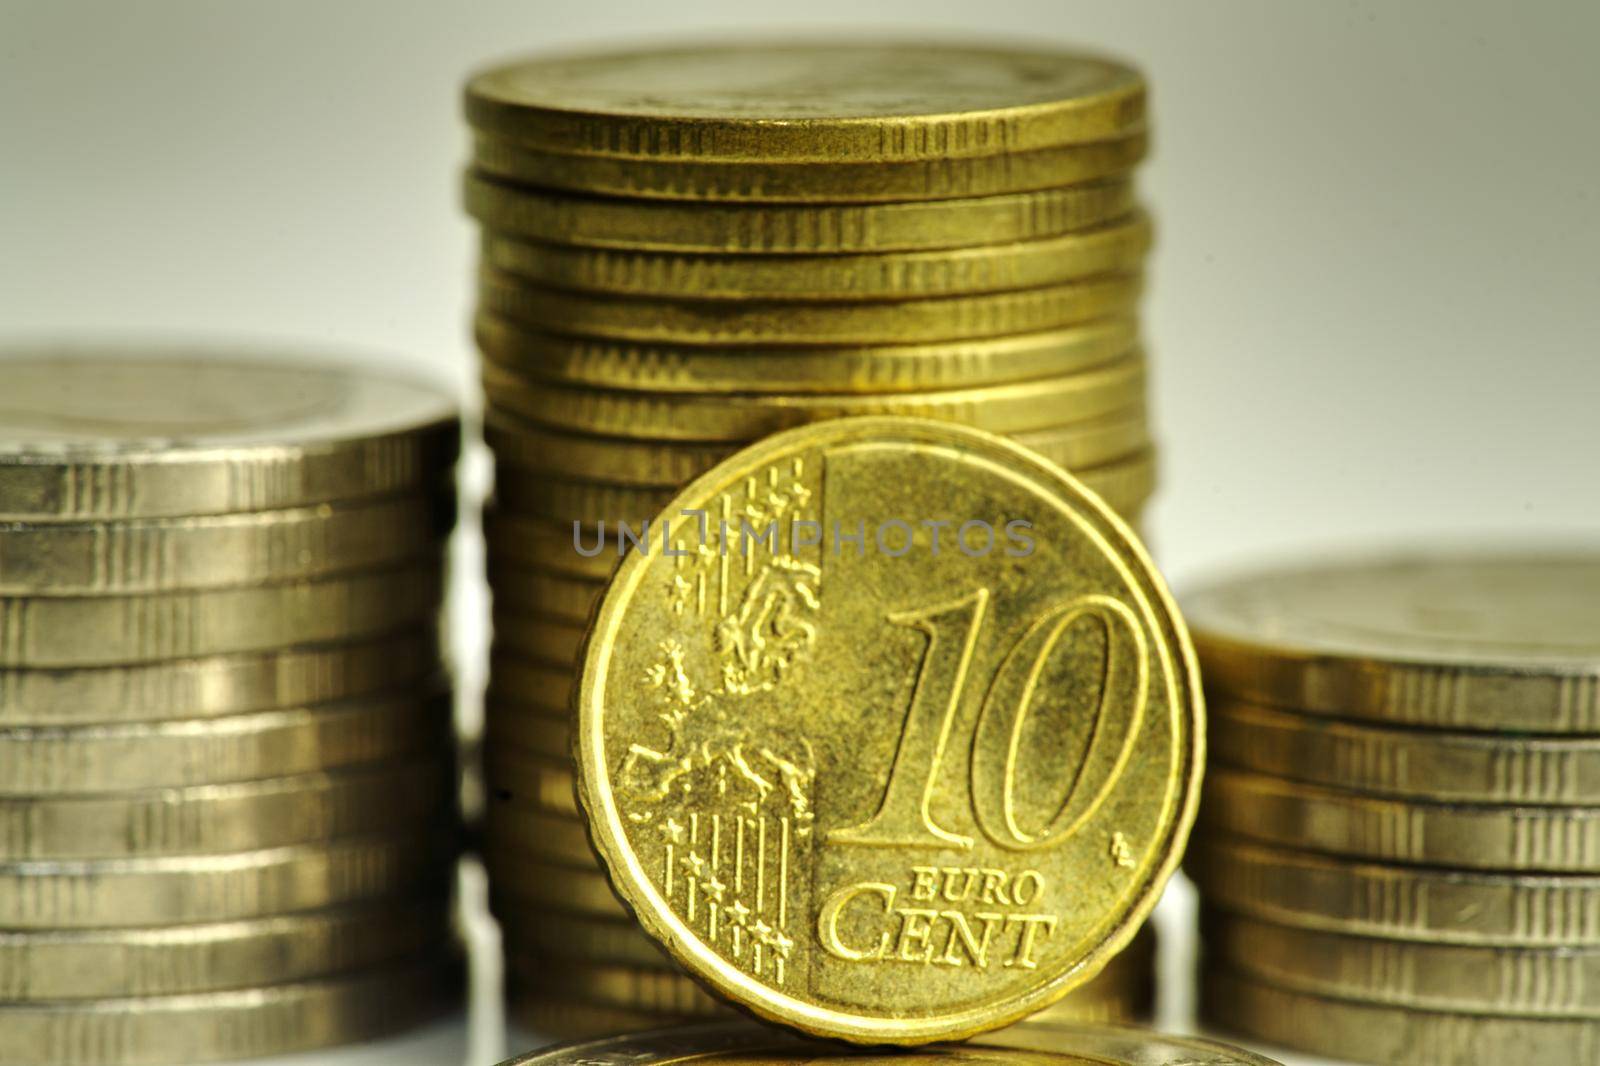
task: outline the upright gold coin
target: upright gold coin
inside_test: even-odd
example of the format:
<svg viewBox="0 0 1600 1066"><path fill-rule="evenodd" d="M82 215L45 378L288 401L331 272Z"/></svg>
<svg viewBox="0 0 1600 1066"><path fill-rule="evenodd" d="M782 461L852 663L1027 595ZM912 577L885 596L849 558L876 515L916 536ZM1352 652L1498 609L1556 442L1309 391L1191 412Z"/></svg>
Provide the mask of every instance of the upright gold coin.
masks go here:
<svg viewBox="0 0 1600 1066"><path fill-rule="evenodd" d="M617 296L561 290L524 282L494 270L480 271L479 298L483 309L527 326L563 334L647 343L738 346L760 347L817 344L887 345L940 343L1064 329L1105 318L1125 318L1133 314L1142 284L1138 275L1110 275L1015 291L880 301L702 301L679 297Z"/></svg>
<svg viewBox="0 0 1600 1066"><path fill-rule="evenodd" d="M1329 564L1262 574L1202 590L1186 600L1210 685L1227 694L1300 710L1432 728L1543 733L1600 733L1600 553L1574 551L1469 554Z"/></svg>
<svg viewBox="0 0 1600 1066"><path fill-rule="evenodd" d="M1038 288L1099 276L1137 273L1152 241L1149 218L1138 214L1104 226L1035 241L919 252L816 256L750 256L656 253L521 241L489 231L482 239L482 262L493 270L555 288L635 297L686 298L705 301L766 300L790 302L900 300Z"/></svg>
<svg viewBox="0 0 1600 1066"><path fill-rule="evenodd" d="M1137 71L1107 58L1071 51L948 44L835 41L746 41L522 59L477 74L466 87L466 118L475 127L546 151L636 159L845 161L866 162L982 156L1092 141L1124 134L1143 119L1145 87Z"/></svg>
<svg viewBox="0 0 1600 1066"><path fill-rule="evenodd" d="M538 241L592 247L657 251L792 255L909 251L1036 240L1102 226L1130 215L1135 207L1133 187L1126 178L999 196L937 201L856 205L706 205L572 196L506 185L474 172L465 177L466 211L490 229Z"/></svg>
<svg viewBox="0 0 1600 1066"><path fill-rule="evenodd" d="M1188 639L1158 576L1123 524L1058 468L982 431L918 420L882 418L827 422L775 436L735 456L686 489L665 513L694 509L753 528L765 538L742 552L712 524L703 544L692 521L673 540L685 554L633 553L620 565L586 640L577 706L579 795L609 876L647 931L714 991L766 1017L814 1033L861 1042L911 1044L970 1035L1017 1020L1083 984L1130 941L1177 862L1197 800L1203 712Z"/></svg>
<svg viewBox="0 0 1600 1066"><path fill-rule="evenodd" d="M1073 373L1110 362L1136 348L1137 330L1131 317L1109 318L1061 330L955 342L866 346L725 348L633 343L556 335L489 314L479 314L474 328L478 344L489 360L532 379L570 385L658 392L822 393L902 393L1005 383Z"/></svg>
<svg viewBox="0 0 1600 1066"><path fill-rule="evenodd" d="M1201 1066L1279 1066L1263 1056L1205 1039L1167 1035L1146 1029L1065 1024L1046 1028L1025 1027L987 1034L973 1043L922 1048L894 1059L908 1066ZM685 1026L633 1036L618 1036L596 1042L544 1049L508 1062L502 1066L687 1066L690 1062L710 1066L785 1066L801 1060L814 1066L846 1066L861 1059L859 1052L776 1033L764 1027L743 1023Z"/></svg>
<svg viewBox="0 0 1600 1066"><path fill-rule="evenodd" d="M481 133L474 138L473 162L481 171L509 182L580 193L651 199L769 203L861 203L932 200L1005 194L1091 181L1126 173L1142 162L1148 150L1148 134L1137 125L1125 133L1085 143L992 155L905 160L892 162L808 161L797 162L648 159L544 151L505 137Z"/></svg>
<svg viewBox="0 0 1600 1066"><path fill-rule="evenodd" d="M438 484L454 465L460 433L454 406L444 393L412 382L340 367L305 365L274 356L234 357L225 353L144 349L104 351L64 347L0 355L0 519L31 520L170 517L276 509L414 491Z"/></svg>

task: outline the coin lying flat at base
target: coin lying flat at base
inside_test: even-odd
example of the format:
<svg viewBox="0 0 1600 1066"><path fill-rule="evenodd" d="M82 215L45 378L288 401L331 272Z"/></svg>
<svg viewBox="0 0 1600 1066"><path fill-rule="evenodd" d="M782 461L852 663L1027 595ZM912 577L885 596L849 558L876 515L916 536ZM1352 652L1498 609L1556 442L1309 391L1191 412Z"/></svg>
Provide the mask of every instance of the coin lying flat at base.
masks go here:
<svg viewBox="0 0 1600 1066"><path fill-rule="evenodd" d="M447 957L425 958L402 967L387 967L355 975L251 989L180 996L111 999L84 1003L0 1004L0 1066L165 1066L172 1063L241 1059L308 1050L400 1032L443 1012L459 980L457 969Z"/></svg>
<svg viewBox="0 0 1600 1066"><path fill-rule="evenodd" d="M1067 475L1018 446L977 430L916 419L880 418L826 422L768 438L691 484L671 507L775 523L773 542L738 558L679 536L684 555L630 554L609 587L584 645L576 729L580 797L607 873L647 931L713 991L762 1016L809 1032L858 1042L910 1044L968 1036L1018 1020L1084 984L1128 943L1176 865L1197 800L1203 712L1189 643L1159 577L1125 526ZM924 519L948 524L939 552ZM862 528L860 549L838 540Z"/></svg>
<svg viewBox="0 0 1600 1066"><path fill-rule="evenodd" d="M446 394L426 386L350 369L303 365L270 356L226 358L214 353L146 349L107 353L65 347L0 354L0 372L6 382L0 416L0 520L116 519L190 516L295 507L429 489L453 467L461 436L453 404Z"/></svg>
<svg viewBox="0 0 1600 1066"><path fill-rule="evenodd" d="M1000 1066L1022 1062L1032 1066L1250 1066L1278 1066L1273 1061L1241 1049L1200 1038L1165 1035L1145 1029L1065 1024L1045 1027L1025 1026L986 1035L967 1044L925 1047L895 1057L906 1066ZM508 1066L684 1066L691 1062L712 1066L788 1066L799 1063L845 1066L861 1060L861 1053L781 1034L747 1023L692 1026L540 1050L501 1065Z"/></svg>
<svg viewBox="0 0 1600 1066"><path fill-rule="evenodd" d="M1316 713L1435 729L1600 734L1600 554L1551 551L1391 559L1284 570L1203 589L1184 600L1211 686L1241 698Z"/></svg>
<svg viewBox="0 0 1600 1066"><path fill-rule="evenodd" d="M1429 1011L1311 995L1279 988L1214 966L1201 974L1201 1018L1224 1031L1346 1061L1359 1061L1381 1066L1479 1066L1502 1063L1578 1064L1600 1061L1600 1024L1589 1018L1536 1018Z"/></svg>

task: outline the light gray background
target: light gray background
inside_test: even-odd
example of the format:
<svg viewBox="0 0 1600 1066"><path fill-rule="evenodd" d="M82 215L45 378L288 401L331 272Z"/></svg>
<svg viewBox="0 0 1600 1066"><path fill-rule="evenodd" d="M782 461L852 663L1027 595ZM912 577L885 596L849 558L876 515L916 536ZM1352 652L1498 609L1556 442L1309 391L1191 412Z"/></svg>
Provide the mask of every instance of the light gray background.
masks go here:
<svg viewBox="0 0 1600 1066"><path fill-rule="evenodd" d="M1600 393L1596 102L1600 102L1600 8L1590 4L1221 2L1217 3L808 0L791 6L722 0L507 3L290 2L80 3L0 1L0 338L146 332L284 339L418 365L469 390L472 230L458 209L457 176L467 152L457 90L469 68L509 52L583 43L777 27L997 35L1089 44L1135 59L1152 80L1157 151L1142 180L1161 229L1147 310L1165 481L1151 524L1155 548L1179 588L1216 568L1313 547L1510 534L1595 539L1600 530ZM454 1062L463 1056L462 1025L446 1025L397 1044L315 1061ZM486 996L469 1056L475 1066L498 1054L499 1023ZM463 585L462 618L480 617L480 590ZM1166 1022L1185 1025L1186 993L1176 987ZM1163 916L1183 926L1182 891ZM470 649L482 638L470 623L459 638Z"/></svg>

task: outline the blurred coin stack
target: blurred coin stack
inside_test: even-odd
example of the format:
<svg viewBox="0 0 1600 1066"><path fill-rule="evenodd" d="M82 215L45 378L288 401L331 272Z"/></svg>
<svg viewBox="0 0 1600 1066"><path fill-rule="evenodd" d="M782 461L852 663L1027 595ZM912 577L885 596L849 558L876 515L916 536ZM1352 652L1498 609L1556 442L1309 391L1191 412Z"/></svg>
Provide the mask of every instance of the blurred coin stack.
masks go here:
<svg viewBox="0 0 1600 1066"><path fill-rule="evenodd" d="M711 47L533 60L486 71L468 83L465 105L476 143L464 197L483 228L477 335L487 396L486 434L496 460L496 502L486 521L496 632L487 718L488 858L494 907L505 928L516 1006L544 1027L581 1016L580 1002L629 1013L640 1023L712 1009L700 989L673 971L628 920L595 863L573 801L567 719L574 658L594 599L617 560L618 522L637 532L691 479L748 443L797 423L852 415L903 414L958 421L1012 436L1073 471L1132 522L1153 489L1154 466L1136 311L1151 228L1136 204L1130 174L1146 153L1143 81L1132 69L1087 55L957 47L801 44ZM1126 1016L1148 1000L1148 951L1125 964L1115 1008L1085 1010Z"/></svg>
<svg viewBox="0 0 1600 1066"><path fill-rule="evenodd" d="M401 380L286 362L213 360L201 354L24 352L0 362L0 942L0 1063L161 1063L249 1057L366 1039L411 1025L452 1002L455 959L449 909L456 841L451 697L437 633L445 544L452 527L459 421L447 397Z"/></svg>
<svg viewBox="0 0 1600 1066"><path fill-rule="evenodd" d="M1336 1058L1399 1066L1600 1062L1600 555L1509 553L1309 566L1221 584L1186 601L1186 609L1209 687L1211 770L1188 865L1201 890L1206 967L1201 998L1209 1021L1236 1032Z"/></svg>

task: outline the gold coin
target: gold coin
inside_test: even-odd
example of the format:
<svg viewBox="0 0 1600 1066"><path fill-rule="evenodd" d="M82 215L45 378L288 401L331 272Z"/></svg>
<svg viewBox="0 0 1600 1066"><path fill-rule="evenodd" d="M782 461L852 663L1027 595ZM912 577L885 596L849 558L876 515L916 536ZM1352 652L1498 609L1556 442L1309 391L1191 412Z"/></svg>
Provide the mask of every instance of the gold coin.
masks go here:
<svg viewBox="0 0 1600 1066"><path fill-rule="evenodd" d="M575 531L570 522L534 517L500 508L486 510L483 521L490 569L501 566L522 567L543 567L551 572L591 581L606 581L615 567L618 557L615 552L602 550L594 553L580 552L581 530ZM510 480L518 482L534 481L516 468L506 468Z"/></svg>
<svg viewBox="0 0 1600 1066"><path fill-rule="evenodd" d="M71 1003L0 1003L0 1029L7 1037L0 1045L0 1063L4 1066L81 1066L86 1063L167 1065L171 1063L229 1060L275 1055L373 1039L408 1029L447 1009L459 991L459 973L445 958L425 957L401 967L390 966L355 974L293 984L176 996L123 998Z"/></svg>
<svg viewBox="0 0 1600 1066"><path fill-rule="evenodd" d="M1526 1016L1590 1017L1600 1022L1600 994L1595 991L1600 973L1600 950L1467 946L1356 937L1281 926L1211 911L1203 921L1206 955L1214 961L1271 984L1307 993L1432 1010Z"/></svg>
<svg viewBox="0 0 1600 1066"><path fill-rule="evenodd" d="M49 930L170 925L241 920L413 894L448 892L447 879L453 869L454 842L412 828L403 836L361 837L236 854L69 862L0 863L0 925L9 930Z"/></svg>
<svg viewBox="0 0 1600 1066"><path fill-rule="evenodd" d="M314 707L268 711L203 720L60 727L0 727L0 796L40 796L64 793L99 793L223 783L292 775L424 755L451 741L452 700L449 693L418 692Z"/></svg>
<svg viewBox="0 0 1600 1066"><path fill-rule="evenodd" d="M267 982L279 984L392 964L425 952L442 953L450 943L448 899L439 897L223 923L124 929L0 933L0 987L7 1002L53 1001L173 995L247 988Z"/></svg>
<svg viewBox="0 0 1600 1066"><path fill-rule="evenodd" d="M581 625L587 621L594 601L605 586L602 582L579 579L531 568L496 565L489 569L489 580L497 603L514 612L535 613Z"/></svg>
<svg viewBox="0 0 1600 1066"><path fill-rule="evenodd" d="M497 606L492 613L495 650L511 655L532 659L535 664L569 667L575 661L584 633L581 625L566 620L512 611Z"/></svg>
<svg viewBox="0 0 1600 1066"><path fill-rule="evenodd" d="M1482 873L1461 870L1410 868L1338 859L1267 847L1235 839L1197 835L1185 864L1207 901L1225 909L1281 924L1367 936L1452 943L1564 947L1600 947L1600 877Z"/></svg>
<svg viewBox="0 0 1600 1066"><path fill-rule="evenodd" d="M1282 781L1270 777L1214 767L1207 776L1203 820L1207 828L1268 843L1375 860L1411 864L1509 871L1600 872L1600 807L1521 807L1430 803L1377 798L1349 792Z"/></svg>
<svg viewBox="0 0 1600 1066"><path fill-rule="evenodd" d="M0 520L125 519L259 511L417 491L438 484L454 466L460 435L454 404L441 392L401 379L333 366L298 365L279 356L225 357L226 353L143 349L94 351L65 347L0 355L6 386L0 414Z"/></svg>
<svg viewBox="0 0 1600 1066"><path fill-rule="evenodd" d="M1081 1024L1044 1027L1025 1026L985 1035L980 1040L955 1046L934 1046L895 1056L905 1066L954 1066L959 1063L993 1066L1022 1063L1042 1066L1186 1066L1279 1066L1262 1056L1205 1039L1167 1035L1140 1028ZM816 1066L845 1066L860 1059L859 1052L779 1034L768 1028L744 1023L685 1026L634 1036L615 1036L591 1043L547 1048L505 1063L501 1066L685 1066L692 1062L710 1066L778 1066L803 1060Z"/></svg>
<svg viewBox="0 0 1600 1066"><path fill-rule="evenodd" d="M442 577L437 566L367 571L353 575L293 583L130 596L0 597L0 666L61 666L100 665L260 651L279 645L320 643L377 636L431 622L439 611Z"/></svg>
<svg viewBox="0 0 1600 1066"><path fill-rule="evenodd" d="M1102 418L1142 402L1146 373L1144 358L1137 353L1104 367L1036 381L934 392L885 395L702 395L622 393L532 383L489 362L482 367L482 380L490 401L520 417L556 429L583 434L663 441L747 441L802 424L853 416L884 415L940 419L1000 433L1024 432Z"/></svg>
<svg viewBox="0 0 1600 1066"><path fill-rule="evenodd" d="M731 1013L727 1005L716 999L683 973L655 966L648 967L569 960L563 960L553 965L549 959L508 952L507 965L510 977L521 987L545 990L599 1005L680 1017L724 1016Z"/></svg>
<svg viewBox="0 0 1600 1066"><path fill-rule="evenodd" d="M663 345L563 336L522 325L499 316L480 313L474 322L478 345L489 360L530 379L577 386L656 392L821 393L902 393L1006 383L1074 373L1112 361L1137 347L1137 329L1132 317L1111 317L1064 329L1002 337L933 343L866 346L725 348Z"/></svg>
<svg viewBox="0 0 1600 1066"><path fill-rule="evenodd" d="M1186 601L1211 686L1230 695L1311 712L1443 729L1600 734L1600 555L1530 553L1461 555L1333 564L1264 574L1204 590Z"/></svg>
<svg viewBox="0 0 1600 1066"><path fill-rule="evenodd" d="M346 504L196 518L0 524L0 594L55 595L156 592L303 579L418 560L441 552L455 517L455 500L415 495Z"/></svg>
<svg viewBox="0 0 1600 1066"><path fill-rule="evenodd" d="M1210 715L1210 749L1216 760L1240 768L1302 782L1388 796L1443 802L1515 804L1600 805L1600 739L1585 737L1542 737L1404 729L1295 714L1241 702L1225 702Z"/></svg>
<svg viewBox="0 0 1600 1066"><path fill-rule="evenodd" d="M530 469L624 485L680 487L738 451L740 443L652 442L548 430L503 413L492 412L484 431L500 468ZM1069 470L1100 465L1151 447L1143 404L1135 404L1105 416L1013 435L1013 439Z"/></svg>
<svg viewBox="0 0 1600 1066"><path fill-rule="evenodd" d="M1143 161L1149 149L1146 130L1132 126L1125 134L1084 143L1002 154L881 162L822 161L770 162L621 158L617 156L547 152L504 137L481 133L474 137L473 162L480 171L506 182L573 192L646 199L767 203L872 203L978 197L1042 189L1102 179L1126 173Z"/></svg>
<svg viewBox="0 0 1600 1066"><path fill-rule="evenodd" d="M555 662L529 661L526 655L508 654L497 651L491 655L491 682L488 701L492 706L505 699L534 713L554 716L563 721L570 717L570 691L572 680L572 657Z"/></svg>
<svg viewBox="0 0 1600 1066"><path fill-rule="evenodd" d="M485 710L485 735L488 746L504 744L554 759L571 758L571 739L570 724L560 712L538 706L515 703L494 693L490 697Z"/></svg>
<svg viewBox="0 0 1600 1066"><path fill-rule="evenodd" d="M512 985L507 1011L514 1022L547 1038L554 1037L565 1040L610 1037L624 1033L660 1030L674 1026L691 1024L694 1020L676 1018L655 1013L623 1010L581 1002L570 997L552 995L542 989L531 992Z"/></svg>
<svg viewBox="0 0 1600 1066"><path fill-rule="evenodd" d="M408 821L421 826L444 818L452 808L452 787L435 759L424 761L222 784L114 794L0 798L0 862L50 860L60 861L215 854L313 843L342 836L376 833Z"/></svg>
<svg viewBox="0 0 1600 1066"><path fill-rule="evenodd" d="M653 160L810 161L884 162L983 156L1093 141L1122 134L1143 120L1145 87L1137 71L1107 58L1069 51L912 43L802 42L731 42L722 44L527 58L482 71L466 87L466 115L472 127L550 152Z"/></svg>
<svg viewBox="0 0 1600 1066"><path fill-rule="evenodd" d="M1148 925L1123 952L1110 961L1099 974L1061 999L1022 1020L1019 1025L1050 1026L1080 1022L1107 1024L1131 1024L1149 1017L1154 1005L1155 991L1154 957L1155 935Z"/></svg>
<svg viewBox="0 0 1600 1066"><path fill-rule="evenodd" d="M501 803L574 817L578 814L571 758L554 759L502 746L486 752L485 773L494 801Z"/></svg>
<svg viewBox="0 0 1600 1066"><path fill-rule="evenodd" d="M648 343L718 346L792 346L808 344L873 345L936 343L1063 329L1105 318L1125 318L1134 312L1142 285L1138 275L1107 276L1018 291L878 301L708 301L674 297L617 296L547 288L486 269L480 271L478 291L481 308L521 325L571 335Z"/></svg>
<svg viewBox="0 0 1600 1066"><path fill-rule="evenodd" d="M633 920L611 889L606 877L597 870L553 864L520 854L508 854L491 850L486 855L491 891L491 908L497 915L504 912L533 913L549 911L580 914L627 921Z"/></svg>
<svg viewBox="0 0 1600 1066"><path fill-rule="evenodd" d="M586 556L607 565L605 578L621 553L642 549L660 525L650 525L679 491L675 487L643 488L577 480L506 466L496 472L496 497L514 513L547 519L566 535L551 538L541 532L524 550L551 549L552 556L533 560L529 565L569 574L581 566ZM1155 456L1147 451L1098 467L1078 467L1069 472L1118 512L1132 510L1154 491L1156 475ZM587 619L587 607L571 600L583 613L570 616Z"/></svg>
<svg viewBox="0 0 1600 1066"><path fill-rule="evenodd" d="M605 868L646 929L695 976L745 1008L817 1034L873 1043L914 1043L966 1036L1020 1019L1084 983L1129 942L1176 864L1197 799L1203 711L1183 628L1143 550L1095 497L1020 447L969 428L909 419L858 419L819 424L764 440L688 487L669 510L756 516L777 534L737 562L717 550L721 535L687 558L638 553L623 561L587 637L576 704L579 794ZM913 534L907 522L937 515L967 547L932 555L929 531ZM959 530L973 520L998 531L987 552ZM833 548L793 534L826 523ZM998 532L1029 521L1027 549ZM832 550L860 524L863 550Z"/></svg>
<svg viewBox="0 0 1600 1066"><path fill-rule="evenodd" d="M912 251L1037 240L1098 227L1131 215L1136 207L1133 186L1126 178L990 197L861 205L813 204L799 205L697 204L571 196L506 185L471 171L464 182L466 212L489 229L522 238L552 243L629 250L780 255Z"/></svg>
<svg viewBox="0 0 1600 1066"><path fill-rule="evenodd" d="M584 824L574 816L511 802L489 804L485 829L489 846L506 855L524 855L531 859L550 862L561 866L598 869L597 861L589 845ZM648 944L642 933L634 933Z"/></svg>
<svg viewBox="0 0 1600 1066"><path fill-rule="evenodd" d="M1139 213L1106 225L1051 238L1009 244L915 252L814 256L695 255L589 248L521 240L489 231L482 237L481 260L494 276L522 279L553 288L621 296L710 301L787 301L786 305L819 301L892 301L1034 289L1104 276L1137 274L1151 245L1151 223L1146 215Z"/></svg>
<svg viewBox="0 0 1600 1066"><path fill-rule="evenodd" d="M543 956L549 968L558 973L567 959L590 963L615 964L676 971L673 963L635 924L574 915L508 914L502 921L502 931L508 947L508 956L529 960Z"/></svg>
<svg viewBox="0 0 1600 1066"><path fill-rule="evenodd" d="M1488 1062L1573 1063L1600 1061L1600 1024L1588 1018L1529 1018L1429 1011L1309 995L1284 989L1218 967L1203 973L1200 985L1202 1018L1213 1027L1318 1055L1392 1066L1474 1066Z"/></svg>

